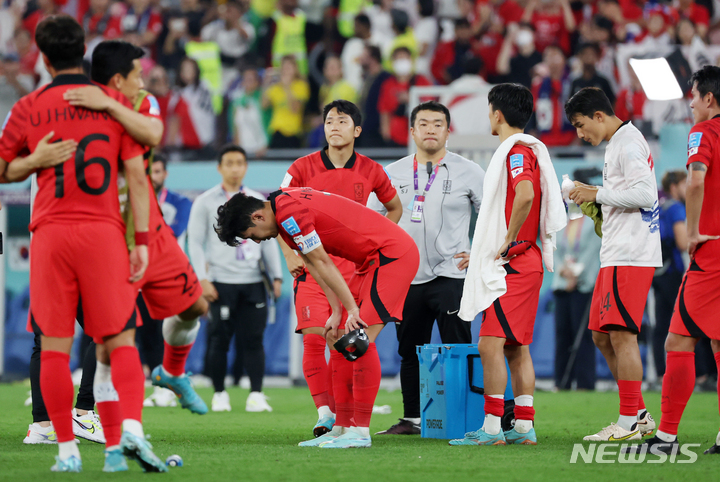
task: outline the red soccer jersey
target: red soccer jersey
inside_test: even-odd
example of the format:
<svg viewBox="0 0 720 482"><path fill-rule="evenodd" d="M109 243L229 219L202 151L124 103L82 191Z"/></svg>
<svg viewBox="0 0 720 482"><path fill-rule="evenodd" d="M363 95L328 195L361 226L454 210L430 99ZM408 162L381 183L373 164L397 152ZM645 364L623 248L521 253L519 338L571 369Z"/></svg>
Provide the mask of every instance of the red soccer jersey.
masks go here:
<svg viewBox="0 0 720 482"><path fill-rule="evenodd" d="M414 75L409 82L399 82L395 76L391 76L382 83L378 103L378 111L382 114L390 114L390 122L391 140L397 144L405 147L408 143L409 129L407 102L402 100L409 92L410 86L427 86L432 85L428 79L421 75Z"/></svg>
<svg viewBox="0 0 720 482"><path fill-rule="evenodd" d="M380 251L385 258L398 258L415 247L414 241L403 229L385 217L374 211L344 197L307 188L285 188L270 195L271 205L276 217L279 233L290 248L306 254L322 245L327 253L352 261L362 271L370 261L376 260Z"/></svg>
<svg viewBox="0 0 720 482"><path fill-rule="evenodd" d="M532 270L543 270L541 262L541 251L537 244L539 228L541 197L540 174L537 158L531 148L516 144L509 152L506 163L508 182L505 209L506 224L510 222L515 195L515 188L520 181L527 180L533 183L534 197L531 209L517 236L517 241L529 241L533 247L525 254L521 256L511 264L515 267L521 262L524 269L517 269L521 272Z"/></svg>
<svg viewBox="0 0 720 482"><path fill-rule="evenodd" d="M375 192L381 203L387 203L395 197L396 192L388 176L380 164L363 155L354 153L343 168L336 168L329 159L325 149L297 159L289 168L282 187L307 187L339 195L365 205L371 192Z"/></svg>
<svg viewBox="0 0 720 482"><path fill-rule="evenodd" d="M704 194L702 208L699 223L699 233L706 235L720 235L720 135L720 116L716 116L712 119L696 124L690 131L688 142L688 166L694 162L700 162L707 166L707 170L704 183ZM720 240L711 240L700 246L697 250L694 258L701 268L715 270L720 258Z"/></svg>
<svg viewBox="0 0 720 482"><path fill-rule="evenodd" d="M154 190L150 177L150 171L148 163L151 152L151 148L145 146L145 153L144 157L146 170L148 173L148 182L150 201L150 206L149 229L151 233L156 233L164 223L164 220L161 209L157 201L157 195ZM161 114L159 104L156 98L151 94L147 92L137 112L146 116L158 119L162 122Z"/></svg>
<svg viewBox="0 0 720 482"><path fill-rule="evenodd" d="M531 22L536 29L535 40L535 45L538 52L543 52L546 47L552 45L556 45L560 47L566 55L570 55L570 34L565 27L563 13L559 11L555 13L534 12Z"/></svg>
<svg viewBox="0 0 720 482"><path fill-rule="evenodd" d="M6 121L0 140L0 158L11 163L15 158L33 151L40 140L51 131L55 133L53 141L74 138L79 144L74 156L58 166L38 171L37 178L39 189L35 201L30 231L45 222L60 222L69 223L93 221L115 222L122 226L117 188L118 160L126 161L144 153L144 148L132 139L118 122L113 119L109 114L71 106L63 98L64 91L85 85L93 85L85 75L74 74L57 76L52 83L37 90L20 99L13 107ZM125 96L118 92L102 87L106 94L131 108Z"/></svg>
<svg viewBox="0 0 720 482"><path fill-rule="evenodd" d="M381 203L387 203L395 197L396 192L383 168L379 164L367 157L354 152L344 167L339 169L333 166L324 149L298 159L290 166L281 187L286 188L309 187L319 191L329 192L355 201L366 206L370 193L374 191ZM354 265L335 259L336 264L346 279L354 273Z"/></svg>

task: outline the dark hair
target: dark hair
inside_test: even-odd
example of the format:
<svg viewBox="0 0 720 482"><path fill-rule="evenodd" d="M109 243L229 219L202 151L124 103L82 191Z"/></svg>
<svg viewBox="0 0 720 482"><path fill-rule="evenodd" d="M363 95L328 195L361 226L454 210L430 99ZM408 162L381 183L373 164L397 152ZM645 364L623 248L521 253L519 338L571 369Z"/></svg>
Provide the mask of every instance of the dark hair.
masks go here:
<svg viewBox="0 0 720 482"><path fill-rule="evenodd" d="M412 56L412 53L408 47L404 46L397 46L392 52L391 57L394 57L397 53L401 52L405 52L406 53L410 56Z"/></svg>
<svg viewBox="0 0 720 482"><path fill-rule="evenodd" d="M109 40L99 43L93 51L91 69L91 79L96 82L102 85L107 85L115 74L120 74L124 79L133 70L134 66L133 60L144 57L144 52L141 48L124 41L118 40Z"/></svg>
<svg viewBox="0 0 720 482"><path fill-rule="evenodd" d="M586 87L581 89L570 98L566 103L564 108L567 119L572 123L575 116L579 115L592 118L597 111L602 112L607 115L611 116L615 115L612 104L603 90L596 87Z"/></svg>
<svg viewBox="0 0 720 482"><path fill-rule="evenodd" d="M226 144L219 150L218 159L218 165L220 165L225 154L232 152L237 152L243 155L247 159L247 155L245 150L241 147L237 145L233 144Z"/></svg>
<svg viewBox="0 0 720 482"><path fill-rule="evenodd" d="M37 26L35 33L35 41L39 49L47 58L51 66L58 71L82 66L83 58L85 51L85 37L83 28L76 20L67 15L53 15L42 20Z"/></svg>
<svg viewBox="0 0 720 482"><path fill-rule="evenodd" d="M187 62L192 63L195 70L195 80L192 85L197 88L200 84L201 80L201 74L198 62L196 60L189 57L185 57L181 62L180 67L182 66L182 63ZM185 87L187 86L184 82L180 73L181 68L179 68L176 79L176 83L178 87Z"/></svg>
<svg viewBox="0 0 720 482"><path fill-rule="evenodd" d="M690 85L696 85L697 90L703 98L708 93L712 93L717 103L720 105L720 67L707 65L693 73L689 81Z"/></svg>
<svg viewBox="0 0 720 482"><path fill-rule="evenodd" d="M345 114L350 116L353 122L355 127L360 126L362 122L362 117L359 108L353 103L349 101L340 99L342 100L335 100L325 105L323 109L323 122L325 121L328 114L334 107L339 114Z"/></svg>
<svg viewBox="0 0 720 482"><path fill-rule="evenodd" d="M495 86L491 89L488 95L488 102L493 111L501 111L508 125L515 128L524 129L532 115L534 102L532 94L528 88L522 85L515 83L503 83Z"/></svg>
<svg viewBox="0 0 720 482"><path fill-rule="evenodd" d="M367 26L365 27L371 28L371 23L370 19L367 15L363 13L358 13L355 17L354 21L361 24Z"/></svg>
<svg viewBox="0 0 720 482"><path fill-rule="evenodd" d="M367 45L366 48L370 57L379 63L382 64L382 54L380 48L374 45Z"/></svg>
<svg viewBox="0 0 720 482"><path fill-rule="evenodd" d="M593 23L599 28L608 31L609 31L611 34L614 28L614 24L613 21L606 17L601 15L596 15L593 19Z"/></svg>
<svg viewBox="0 0 720 482"><path fill-rule="evenodd" d="M157 151L153 153L152 161L153 159L153 164L158 163L162 164L164 170L167 170L167 159L165 155Z"/></svg>
<svg viewBox="0 0 720 482"><path fill-rule="evenodd" d="M582 52L586 49L593 49L598 56L600 56L602 52L602 51L599 44L594 42L587 42L579 45L577 49L577 54L583 53Z"/></svg>
<svg viewBox="0 0 720 482"><path fill-rule="evenodd" d="M472 75L480 75L484 68L484 64L483 60L479 57L471 57L465 61L464 68L464 73Z"/></svg>
<svg viewBox="0 0 720 482"><path fill-rule="evenodd" d="M448 108L444 105L436 101L429 101L417 105L412 111L410 116L411 126L414 126L415 122L418 112L422 111L426 111L439 112L444 114L445 116L448 128L449 128L451 120L450 115Z"/></svg>
<svg viewBox="0 0 720 482"><path fill-rule="evenodd" d="M687 178L687 172L683 170L668 170L663 176L661 182L663 191L667 194L671 193L670 192L671 185L676 185Z"/></svg>
<svg viewBox="0 0 720 482"><path fill-rule="evenodd" d="M407 13L403 10L392 8L390 14L391 14L392 26L397 30L399 34L405 33L409 25L409 17Z"/></svg>
<svg viewBox="0 0 720 482"><path fill-rule="evenodd" d="M433 16L435 9L435 5L434 0L418 0L419 8L419 13L420 17L429 17Z"/></svg>
<svg viewBox="0 0 720 482"><path fill-rule="evenodd" d="M251 219L252 214L257 211L263 209L265 202L252 196L248 196L240 191L224 204L217 208L217 224L214 225L214 229L221 241L231 246L237 246L241 243L237 239L241 237L241 234L251 227L255 226Z"/></svg>
<svg viewBox="0 0 720 482"><path fill-rule="evenodd" d="M454 25L455 28L470 28L471 26L470 22L465 18L462 18L462 17L455 20Z"/></svg>

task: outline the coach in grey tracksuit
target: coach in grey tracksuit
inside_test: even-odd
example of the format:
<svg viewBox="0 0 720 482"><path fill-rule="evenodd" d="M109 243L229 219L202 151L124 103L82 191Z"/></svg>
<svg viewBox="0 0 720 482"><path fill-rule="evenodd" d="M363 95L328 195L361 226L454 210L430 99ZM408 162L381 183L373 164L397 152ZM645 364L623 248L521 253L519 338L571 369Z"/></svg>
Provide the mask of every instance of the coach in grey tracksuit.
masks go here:
<svg viewBox="0 0 720 482"><path fill-rule="evenodd" d="M416 107L411 114L411 133L418 149L417 154L408 156L385 167L405 209L398 224L416 241L420 256L420 266L408 293L404 307L402 322L396 325L399 344L398 352L402 359L400 375L404 407L404 420L382 433L393 434L420 433L419 364L415 346L430 343L433 324L436 319L443 343L471 343L470 324L457 317L470 250L469 227L472 209L479 210L485 173L479 165L445 149L445 144L448 136L449 114L445 106L436 102L427 102ZM367 205L380 213L384 207L372 196Z"/></svg>
<svg viewBox="0 0 720 482"><path fill-rule="evenodd" d="M243 364L251 382L251 392L261 392L265 362L263 346L263 335L268 316L267 295L263 277L270 278L276 297L280 291L282 279L282 268L277 240L272 239L258 244L248 239L235 248L221 242L214 231L217 215L217 209L238 191L265 200L265 196L241 185L248 165L244 153L238 146L228 146L228 151L221 155L218 169L224 181L200 195L193 203L187 228L189 257L203 288L203 294L211 303L211 319L209 327L209 352L206 360L209 365L206 370L212 379L216 394L224 392L224 381L227 369L227 353L233 334L242 342Z"/></svg>

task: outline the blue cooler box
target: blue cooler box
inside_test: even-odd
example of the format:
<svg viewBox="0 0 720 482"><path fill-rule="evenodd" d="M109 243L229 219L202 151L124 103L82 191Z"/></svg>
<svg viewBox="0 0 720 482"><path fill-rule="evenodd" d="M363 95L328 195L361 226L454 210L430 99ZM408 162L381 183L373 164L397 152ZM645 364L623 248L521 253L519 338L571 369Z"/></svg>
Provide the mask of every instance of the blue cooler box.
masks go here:
<svg viewBox="0 0 720 482"><path fill-rule="evenodd" d="M484 408L483 372L476 344L429 344L416 347L418 353L420 372L421 435L424 438L453 439L463 437L465 433L479 429L483 424L485 415ZM505 394L505 400L513 399L509 370L508 371L508 382Z"/></svg>

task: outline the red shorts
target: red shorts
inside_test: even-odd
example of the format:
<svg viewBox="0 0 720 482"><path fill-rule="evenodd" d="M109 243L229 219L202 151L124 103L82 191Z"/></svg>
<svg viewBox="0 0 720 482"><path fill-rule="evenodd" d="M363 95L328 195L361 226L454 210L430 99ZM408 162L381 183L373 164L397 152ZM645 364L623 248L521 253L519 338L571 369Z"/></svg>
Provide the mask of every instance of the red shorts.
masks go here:
<svg viewBox="0 0 720 482"><path fill-rule="evenodd" d="M717 319L720 308L720 271L703 271L694 261L684 276L676 302L669 330L672 333L696 338L705 337L716 340L720 340L720 324Z"/></svg>
<svg viewBox="0 0 720 482"><path fill-rule="evenodd" d="M506 345L531 345L539 300L539 295L543 277L543 271L530 271L522 273L508 273L505 278L507 287L506 293L494 301L493 305L483 312L483 319L479 335L497 337L506 339Z"/></svg>
<svg viewBox="0 0 720 482"><path fill-rule="evenodd" d="M592 298L589 319L589 330L606 333L609 327L614 326L625 328L634 333L640 333L643 315L655 268L651 267L623 266L609 266L601 268L598 274Z"/></svg>
<svg viewBox="0 0 720 482"><path fill-rule="evenodd" d="M380 251L369 268L361 273L355 273L348 284L354 298L360 309L359 317L369 326L391 322L401 322L404 304L412 281L417 273L419 265L419 254L415 244L403 255L396 258L385 257ZM345 328L346 315L341 323L340 328Z"/></svg>
<svg viewBox="0 0 720 482"><path fill-rule="evenodd" d="M141 282L141 293L147 306L150 316L154 319L160 320L183 312L191 306L201 297L202 293L197 277L187 257L180 247L170 228L163 224L162 229L151 237L149 247L149 266Z"/></svg>
<svg viewBox="0 0 720 482"><path fill-rule="evenodd" d="M314 280L307 270L303 270L303 273L296 277L293 282L294 301L296 313L297 321L296 333L301 333L303 329L315 327L320 328L324 328L331 313L331 309L326 296L319 284ZM331 258L338 268L348 284L354 273L355 269L355 264L343 258L331 256ZM346 315L343 307L343 320Z"/></svg>
<svg viewBox="0 0 720 482"><path fill-rule="evenodd" d="M129 259L123 231L120 227L108 222L90 222L73 224L46 223L35 229L31 243L30 272L30 313L28 331L36 331L48 337L68 338L74 335L78 303L81 299L84 316L84 331L97 342L102 343L102 338L115 335L129 328L134 328L141 321L136 317L135 302L138 285L130 283Z"/></svg>

